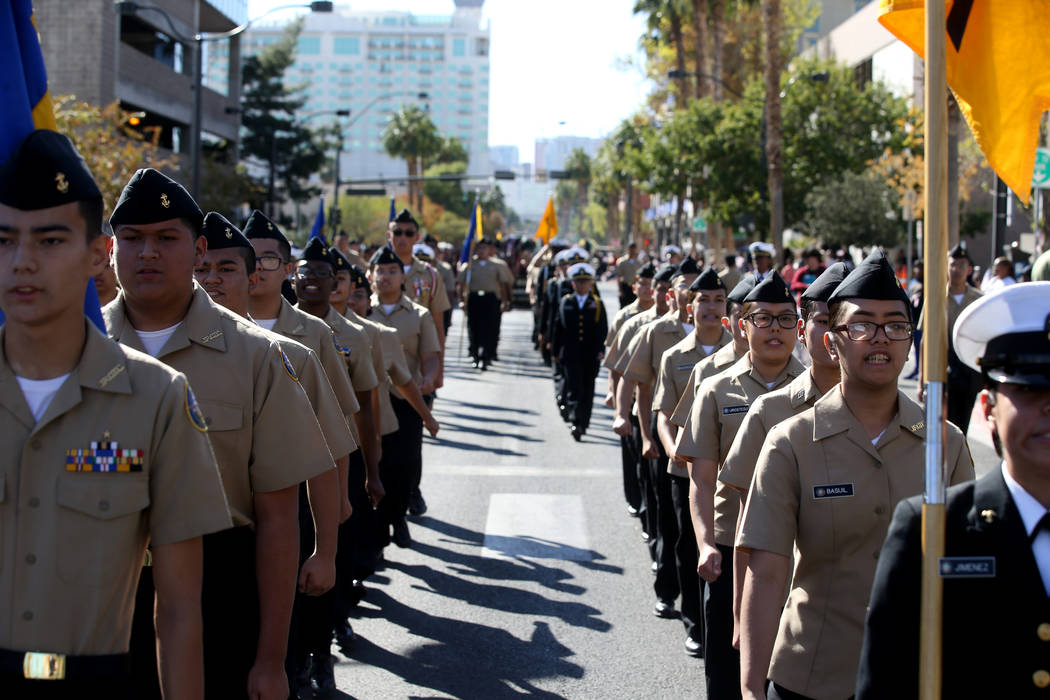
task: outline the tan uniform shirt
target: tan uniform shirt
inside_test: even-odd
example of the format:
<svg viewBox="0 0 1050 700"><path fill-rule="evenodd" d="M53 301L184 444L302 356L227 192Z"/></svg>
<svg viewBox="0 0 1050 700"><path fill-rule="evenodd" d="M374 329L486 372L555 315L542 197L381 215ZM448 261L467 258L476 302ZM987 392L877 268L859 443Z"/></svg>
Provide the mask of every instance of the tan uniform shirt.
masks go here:
<svg viewBox="0 0 1050 700"><path fill-rule="evenodd" d="M687 387L689 378L696 364L710 355L705 353L704 348L698 341L697 333L693 332L663 353L652 399L652 408L670 417ZM688 471L672 460L668 464L668 473L683 478L688 478ZM720 348L732 342L732 336L723 329L722 334L712 350L712 355Z"/></svg>
<svg viewBox="0 0 1050 700"><path fill-rule="evenodd" d="M421 364L423 354L440 352L440 348L433 317L426 309L412 302L403 294L389 315L385 313L377 297L373 296L372 313L370 318L397 331L413 381L418 382L422 379ZM395 387L391 387L392 395L402 398L400 391Z"/></svg>
<svg viewBox="0 0 1050 700"><path fill-rule="evenodd" d="M617 354L612 369L626 376L627 371L645 335L646 327L669 319L673 323L677 323L677 313L669 309L663 316L658 317L655 311L651 314L643 312L628 320L624 325L617 343ZM684 332L678 324L679 333L674 342L684 337ZM652 372L655 378L655 371Z"/></svg>
<svg viewBox="0 0 1050 700"><path fill-rule="evenodd" d="M952 338L952 331L957 320L962 311L968 306L978 300L983 296L982 292L967 284L961 303L956 301L953 295L949 292L947 296L947 315L948 323L947 328L948 338ZM920 331L924 327L925 309L925 305L918 321L917 327Z"/></svg>
<svg viewBox="0 0 1050 700"><path fill-rule="evenodd" d="M184 376L145 355L111 341L87 323L87 338L81 357L39 421L35 421L15 376L0 350L0 526L0 649L74 654L114 654L127 652L137 585L148 541L163 546L231 527L222 483L197 405ZM135 451L120 458L112 471L93 471L92 463L106 449ZM0 349L5 329L0 325Z"/></svg>
<svg viewBox="0 0 1050 700"><path fill-rule="evenodd" d="M899 392L898 413L874 446L863 427L846 406L840 389L834 389L818 400L812 409L772 427L762 447L737 542L739 547L773 552L788 557L797 552L791 590L780 623L768 676L793 692L817 698L846 698L854 693L866 612L877 561L896 503L923 491L925 419L921 407ZM956 427L949 424L945 449L949 485L974 479L974 467L964 438Z"/></svg>
<svg viewBox="0 0 1050 700"><path fill-rule="evenodd" d="M492 257L488 259L493 262L497 267L497 270L500 283L508 286L512 289L514 284L515 278L514 274L507 263L502 258Z"/></svg>
<svg viewBox="0 0 1050 700"><path fill-rule="evenodd" d="M446 295L450 303L451 309L451 298L452 294L455 289L456 279L455 273L449 263L439 260L432 263L441 278L444 284Z"/></svg>
<svg viewBox="0 0 1050 700"><path fill-rule="evenodd" d="M616 274L618 282L629 286L632 285L642 264L637 259L624 256L619 259L616 264Z"/></svg>
<svg viewBox="0 0 1050 700"><path fill-rule="evenodd" d="M192 300L185 316L156 358L188 377L208 426L208 435L218 464L234 526L255 525L253 493L278 491L298 484L334 467L309 400L295 377L290 361L273 339L253 323L212 302L205 291L195 283ZM123 293L102 310L110 337L141 352L145 348L127 316Z"/></svg>
<svg viewBox="0 0 1050 700"><path fill-rule="evenodd" d="M491 260L482 260L475 258L470 265L462 268L459 274L459 281L467 292L482 292L496 294L500 294L500 274L499 267Z"/></svg>
<svg viewBox="0 0 1050 700"><path fill-rule="evenodd" d="M696 393L704 380L721 372L737 362L743 356L736 352L735 345L732 341L696 364L691 371L683 392L670 417L671 422L683 429L687 425Z"/></svg>
<svg viewBox="0 0 1050 700"><path fill-rule="evenodd" d="M356 265L366 271L369 269L369 265L360 254L349 248L345 254L351 265Z"/></svg>
<svg viewBox="0 0 1050 700"><path fill-rule="evenodd" d="M330 306L323 320L334 331L334 341L337 345L337 349L342 355L354 392L369 392L379 385L372 358L372 347L367 335L362 328L353 324Z"/></svg>
<svg viewBox="0 0 1050 700"><path fill-rule="evenodd" d="M725 285L727 290L732 291L740 281L742 277L741 273L738 268L728 268L728 267L719 272L719 276Z"/></svg>
<svg viewBox="0 0 1050 700"><path fill-rule="evenodd" d="M715 461L721 470L737 432L751 404L760 396L785 385L808 370L792 356L779 376L768 386L753 367L749 353L721 373L707 379L701 384L692 408L689 425L680 432L675 452L690 461L703 459ZM716 544L733 547L740 500L735 493L727 492L731 487L717 481L714 497L714 535Z"/></svg>
<svg viewBox="0 0 1050 700"><path fill-rule="evenodd" d="M654 385L659 375L663 353L686 338L686 332L678 318L677 312L669 313L662 318L643 327L632 342L632 353L623 372L625 376L640 384Z"/></svg>
<svg viewBox="0 0 1050 700"><path fill-rule="evenodd" d="M623 321L607 350L603 366L609 369L614 369L624 349L626 349L638 328L642 325L658 318L656 304L646 310L638 312Z"/></svg>
<svg viewBox="0 0 1050 700"><path fill-rule="evenodd" d="M451 308L444 281L436 268L430 264L413 257L410 265L405 266L405 277L404 281L405 293L412 301L424 307L436 317Z"/></svg>
<svg viewBox="0 0 1050 700"><path fill-rule="evenodd" d="M368 318L362 318L347 307L346 318L353 323L359 325L367 333L373 348L372 356L376 373L380 380L377 395L380 415L376 419L380 436L397 432L399 425L390 400L390 383L399 386L412 379L396 331Z"/></svg>
<svg viewBox="0 0 1050 700"><path fill-rule="evenodd" d="M626 306L618 310L616 314L610 322L606 338L604 342L607 348L611 346L617 333L624 322L639 312L640 307L637 299Z"/></svg>

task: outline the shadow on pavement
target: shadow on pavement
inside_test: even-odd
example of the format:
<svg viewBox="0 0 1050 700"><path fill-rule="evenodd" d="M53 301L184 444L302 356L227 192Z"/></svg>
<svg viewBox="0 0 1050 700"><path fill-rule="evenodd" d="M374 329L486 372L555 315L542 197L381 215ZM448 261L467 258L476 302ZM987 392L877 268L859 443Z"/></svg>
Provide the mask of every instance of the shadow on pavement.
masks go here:
<svg viewBox="0 0 1050 700"><path fill-rule="evenodd" d="M449 421L441 421L442 428L446 428L453 431L462 432L485 437L511 437L524 442L544 442L539 439L528 437L519 432L505 432L477 427ZM534 427L530 425L524 426L528 428ZM440 437L435 439L440 441Z"/></svg>
<svg viewBox="0 0 1050 700"><path fill-rule="evenodd" d="M482 445L475 444L447 439L442 432L435 438L428 437L428 444L434 444L443 447L448 447L471 451L478 451L505 456L526 457L526 453L500 448L489 447Z"/></svg>
<svg viewBox="0 0 1050 700"><path fill-rule="evenodd" d="M523 415L537 415L538 411L510 406L491 404L484 404L462 401L443 397L439 397L441 404L452 404L478 410L498 411L511 412Z"/></svg>

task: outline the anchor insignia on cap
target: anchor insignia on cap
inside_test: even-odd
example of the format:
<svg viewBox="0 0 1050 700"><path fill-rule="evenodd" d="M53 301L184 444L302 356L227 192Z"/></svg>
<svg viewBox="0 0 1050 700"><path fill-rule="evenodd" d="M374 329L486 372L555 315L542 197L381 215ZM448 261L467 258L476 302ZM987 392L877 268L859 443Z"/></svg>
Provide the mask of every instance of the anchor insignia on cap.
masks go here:
<svg viewBox="0 0 1050 700"><path fill-rule="evenodd" d="M55 176L56 187L57 191L63 194L67 192L69 188L69 184L64 173L58 172Z"/></svg>
<svg viewBox="0 0 1050 700"><path fill-rule="evenodd" d="M996 520L997 514L995 510L990 509L986 509L981 511L980 515L985 521L985 522L990 524Z"/></svg>
<svg viewBox="0 0 1050 700"><path fill-rule="evenodd" d="M229 227L225 228L225 235L228 239L232 239L232 235L233 235Z"/></svg>
<svg viewBox="0 0 1050 700"><path fill-rule="evenodd" d="M166 193L162 193L160 196L160 203L164 208L168 208L170 205L170 201Z"/></svg>
<svg viewBox="0 0 1050 700"><path fill-rule="evenodd" d="M272 223L267 223L267 230L272 231L273 229Z"/></svg>

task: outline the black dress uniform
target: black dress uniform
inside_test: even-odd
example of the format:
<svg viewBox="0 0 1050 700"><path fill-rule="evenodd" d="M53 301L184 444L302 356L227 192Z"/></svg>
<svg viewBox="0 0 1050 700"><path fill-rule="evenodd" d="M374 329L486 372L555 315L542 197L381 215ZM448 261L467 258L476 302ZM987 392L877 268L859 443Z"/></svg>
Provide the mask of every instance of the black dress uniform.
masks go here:
<svg viewBox="0 0 1050 700"><path fill-rule="evenodd" d="M593 406L595 380L599 371L607 328L607 318L604 306L593 290L581 299L576 293L566 294L561 298L552 333L552 355L557 358L564 378L564 391L563 396L567 419L570 423L573 437L578 441L588 428ZM577 263L569 270L572 281L594 280L594 269L586 263Z"/></svg>
<svg viewBox="0 0 1050 700"><path fill-rule="evenodd" d="M546 311L543 321L544 336L552 340L560 309L561 301L565 295L573 292L571 279L566 275L556 276L548 281L545 293L547 298ZM568 420L564 399L564 381L563 368L556 362L553 366L552 376L555 386L555 397L563 420ZM555 258L556 264L565 269L569 266L584 262L586 257L580 249L572 248L564 251ZM552 343L551 352L552 358L557 356Z"/></svg>
<svg viewBox="0 0 1050 700"><path fill-rule="evenodd" d="M1050 511L1016 481L1006 463L980 479L948 489L946 505L945 557L939 570L943 583L943 616L942 695L946 698L1050 698ZM867 618L856 691L857 700L916 698L919 685L919 632L921 567L921 497L904 500L897 507L878 561ZM1045 417L1050 380L1050 281L1011 286L976 302L960 315L952 337L959 357L973 370L982 369L985 386L1019 385L1028 387L1035 400L1024 409Z"/></svg>

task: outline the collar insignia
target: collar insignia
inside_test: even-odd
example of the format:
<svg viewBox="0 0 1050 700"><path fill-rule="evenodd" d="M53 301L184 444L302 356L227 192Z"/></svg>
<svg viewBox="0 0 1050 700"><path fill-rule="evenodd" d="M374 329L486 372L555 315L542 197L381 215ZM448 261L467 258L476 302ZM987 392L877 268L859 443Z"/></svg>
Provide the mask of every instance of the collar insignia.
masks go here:
<svg viewBox="0 0 1050 700"><path fill-rule="evenodd" d="M103 377L98 380L98 385L100 388L104 388L125 370L125 364L119 364L108 371Z"/></svg>
<svg viewBox="0 0 1050 700"><path fill-rule="evenodd" d="M200 343L207 343L212 341L222 336L223 332L220 330L216 330L201 338Z"/></svg>
<svg viewBox="0 0 1050 700"><path fill-rule="evenodd" d="M910 426L910 430L914 432L914 431L918 431L924 429L925 425L925 421L920 421Z"/></svg>

